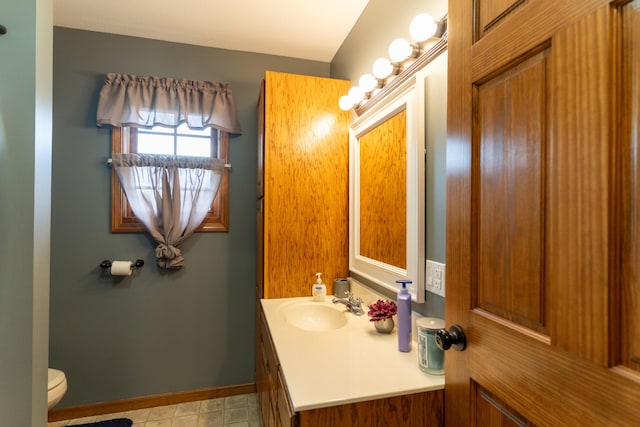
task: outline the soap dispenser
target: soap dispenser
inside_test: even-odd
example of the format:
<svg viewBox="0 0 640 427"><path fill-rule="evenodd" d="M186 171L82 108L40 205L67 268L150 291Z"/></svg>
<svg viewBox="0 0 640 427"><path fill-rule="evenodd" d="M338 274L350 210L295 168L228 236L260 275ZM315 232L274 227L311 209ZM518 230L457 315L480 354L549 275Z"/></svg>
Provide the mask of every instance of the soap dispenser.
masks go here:
<svg viewBox="0 0 640 427"><path fill-rule="evenodd" d="M312 295L313 301L317 301L319 302L324 301L327 292L326 290L326 286L323 282L321 278L322 273L319 272L315 274L317 278L315 283L312 286Z"/></svg>
<svg viewBox="0 0 640 427"><path fill-rule="evenodd" d="M395 282L401 284L401 288L397 296L397 316L398 324L397 328L398 342L398 348L400 352L409 352L411 349L411 296L406 286L407 284L413 282L406 280L398 280Z"/></svg>

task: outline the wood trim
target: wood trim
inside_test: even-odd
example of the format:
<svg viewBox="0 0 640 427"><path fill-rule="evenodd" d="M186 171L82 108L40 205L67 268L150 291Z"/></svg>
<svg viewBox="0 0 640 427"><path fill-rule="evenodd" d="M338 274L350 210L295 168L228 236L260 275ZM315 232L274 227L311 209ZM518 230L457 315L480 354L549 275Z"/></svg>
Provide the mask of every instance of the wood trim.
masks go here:
<svg viewBox="0 0 640 427"><path fill-rule="evenodd" d="M145 232L144 226L133 214L118 179L114 168L112 168L111 187L111 232ZM112 153L123 153L124 149L122 128L118 127L112 127Z"/></svg>
<svg viewBox="0 0 640 427"><path fill-rule="evenodd" d="M139 409L203 400L213 399L257 392L255 383L247 383L238 385L209 388L187 391L155 395L82 405L66 407L56 408L51 409L48 414L48 421L50 422L112 413L129 411Z"/></svg>
<svg viewBox="0 0 640 427"><path fill-rule="evenodd" d="M229 232L229 177L230 169L226 168L222 176L217 195L212 204L211 208L200 226L196 230L196 232ZM229 163L229 134L225 132L219 132L219 157L225 160L225 163Z"/></svg>

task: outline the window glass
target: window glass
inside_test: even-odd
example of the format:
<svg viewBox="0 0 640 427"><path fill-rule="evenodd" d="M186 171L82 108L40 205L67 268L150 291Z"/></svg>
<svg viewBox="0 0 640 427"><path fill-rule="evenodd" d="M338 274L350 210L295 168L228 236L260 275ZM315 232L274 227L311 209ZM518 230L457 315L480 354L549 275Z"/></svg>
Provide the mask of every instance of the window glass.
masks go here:
<svg viewBox="0 0 640 427"><path fill-rule="evenodd" d="M191 129L184 123L175 128L168 128L160 126L155 126L151 129L139 129L137 139L137 148L136 152L144 154L176 155L208 157L217 156L217 153L212 153L211 143L212 133L212 128L198 129Z"/></svg>
<svg viewBox="0 0 640 427"><path fill-rule="evenodd" d="M210 138L189 137L185 136L177 136L176 155L190 156L211 157L211 142Z"/></svg>
<svg viewBox="0 0 640 427"><path fill-rule="evenodd" d="M138 132L137 147L137 152L143 154L151 154L174 155L174 135L164 135L149 133Z"/></svg>

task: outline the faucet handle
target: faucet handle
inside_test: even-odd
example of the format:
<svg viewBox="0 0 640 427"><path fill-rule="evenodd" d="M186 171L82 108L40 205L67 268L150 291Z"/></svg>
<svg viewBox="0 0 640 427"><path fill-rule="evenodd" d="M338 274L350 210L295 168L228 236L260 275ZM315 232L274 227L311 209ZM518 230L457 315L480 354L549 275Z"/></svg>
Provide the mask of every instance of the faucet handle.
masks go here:
<svg viewBox="0 0 640 427"><path fill-rule="evenodd" d="M351 304L357 307L360 307L363 301L362 298L358 297L354 297L352 293L350 292L349 291L348 297Z"/></svg>
<svg viewBox="0 0 640 427"><path fill-rule="evenodd" d="M365 311L362 306L363 300L363 299L358 297L352 302L352 306L354 310L353 312L358 316L359 316L365 313Z"/></svg>

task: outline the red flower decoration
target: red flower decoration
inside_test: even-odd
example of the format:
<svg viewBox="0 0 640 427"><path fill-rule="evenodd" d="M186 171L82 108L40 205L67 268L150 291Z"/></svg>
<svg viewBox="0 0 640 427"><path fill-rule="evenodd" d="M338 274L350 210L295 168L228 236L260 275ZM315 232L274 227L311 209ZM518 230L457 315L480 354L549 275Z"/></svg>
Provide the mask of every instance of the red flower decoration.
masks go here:
<svg viewBox="0 0 640 427"><path fill-rule="evenodd" d="M387 300L386 301L378 300L376 303L368 306L369 309L368 314L371 318L370 321L374 322L375 321L386 319L396 315L397 311L397 306L395 302Z"/></svg>

